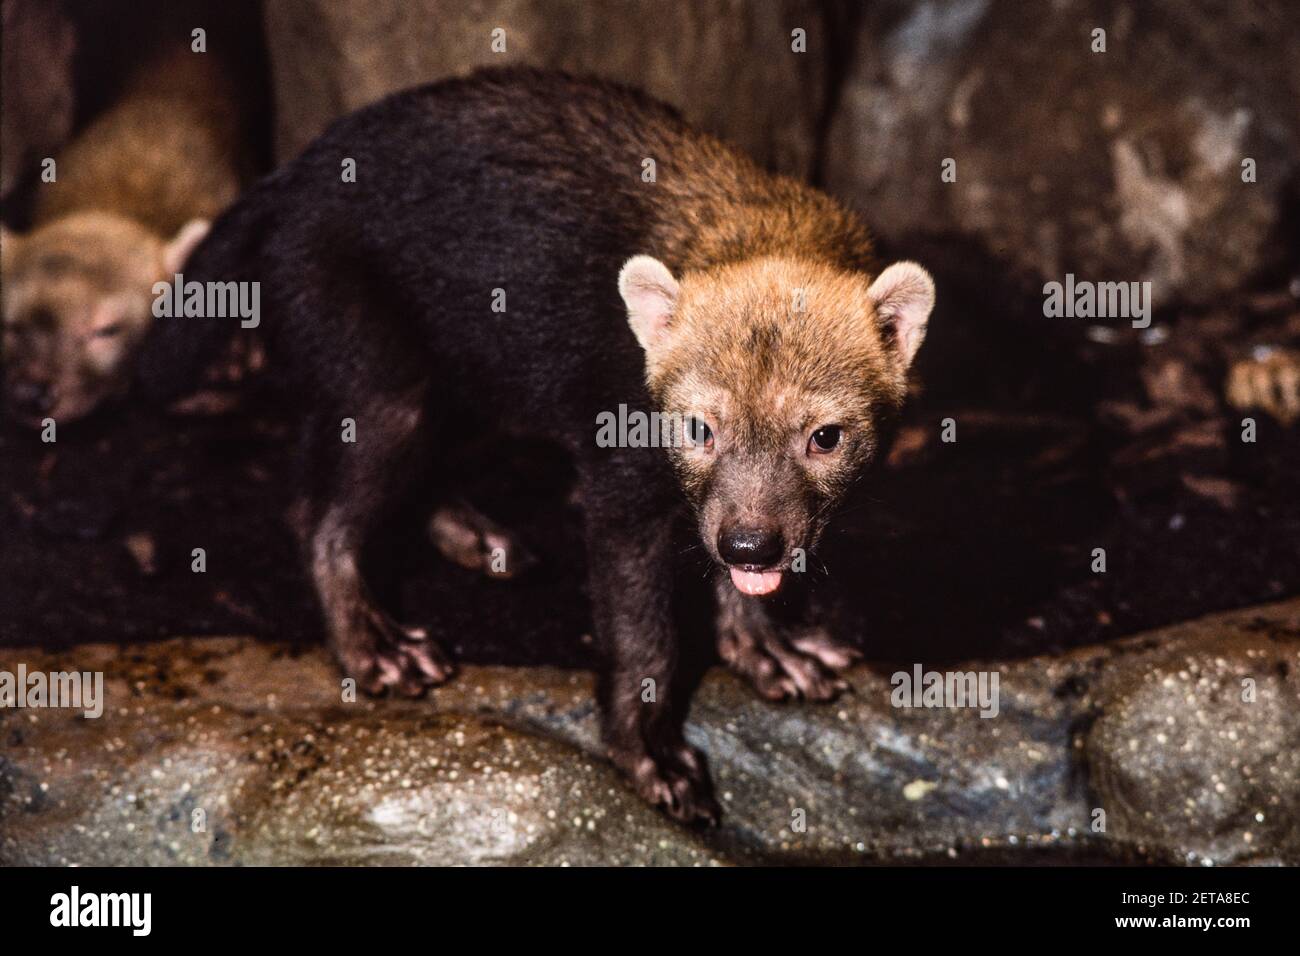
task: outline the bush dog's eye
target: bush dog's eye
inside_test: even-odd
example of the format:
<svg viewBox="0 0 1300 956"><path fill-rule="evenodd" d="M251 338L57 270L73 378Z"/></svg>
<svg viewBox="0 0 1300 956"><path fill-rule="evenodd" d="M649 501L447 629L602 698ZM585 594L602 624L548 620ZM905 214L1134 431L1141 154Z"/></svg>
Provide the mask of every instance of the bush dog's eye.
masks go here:
<svg viewBox="0 0 1300 956"><path fill-rule="evenodd" d="M711 429L702 419L693 416L686 421L686 436L688 445L708 449L713 446L714 441Z"/></svg>
<svg viewBox="0 0 1300 956"><path fill-rule="evenodd" d="M838 446L841 436L841 428L837 425L826 425L814 431L809 440L808 449L808 454L825 454L831 452Z"/></svg>
<svg viewBox="0 0 1300 956"><path fill-rule="evenodd" d="M55 328L58 324L58 319L54 312L48 309L37 307L27 314L25 326L42 331Z"/></svg>

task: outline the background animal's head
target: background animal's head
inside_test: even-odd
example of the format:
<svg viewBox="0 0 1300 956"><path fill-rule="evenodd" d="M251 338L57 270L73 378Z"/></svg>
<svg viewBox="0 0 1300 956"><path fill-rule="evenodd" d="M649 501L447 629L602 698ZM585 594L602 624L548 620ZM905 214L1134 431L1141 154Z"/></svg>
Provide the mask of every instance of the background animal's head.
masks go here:
<svg viewBox="0 0 1300 956"><path fill-rule="evenodd" d="M130 219L98 211L66 216L21 237L6 231L0 237L0 269L3 279L0 307L3 319L5 389L8 414L20 421L37 426L47 416L60 423L80 418L128 384L131 355L152 319L153 284L172 277L207 230L206 220L188 223L170 242L163 240Z"/></svg>
<svg viewBox="0 0 1300 956"><path fill-rule="evenodd" d="M813 549L831 513L865 465L878 455L905 396L908 369L922 341L935 296L930 274L910 261L891 265L873 279L816 262L766 257L674 277L664 264L646 255L627 261L618 279L632 329L645 351L648 386L661 411L681 419L682 441L669 449L683 486L696 510L702 542L745 594L774 592L799 555Z"/></svg>

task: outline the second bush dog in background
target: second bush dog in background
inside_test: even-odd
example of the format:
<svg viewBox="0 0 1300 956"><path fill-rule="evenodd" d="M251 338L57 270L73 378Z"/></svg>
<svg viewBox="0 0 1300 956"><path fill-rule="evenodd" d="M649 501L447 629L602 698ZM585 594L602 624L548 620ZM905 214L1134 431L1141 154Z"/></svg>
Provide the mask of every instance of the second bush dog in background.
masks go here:
<svg viewBox="0 0 1300 956"><path fill-rule="evenodd" d="M9 412L31 425L50 417L60 424L82 417L129 384L134 349L152 320L153 284L179 272L188 254L206 232L211 219L236 198L249 169L235 88L220 59L179 46L161 54L138 69L120 98L55 158L54 179L38 187L33 231L21 236L5 232L2 239L4 355Z"/></svg>

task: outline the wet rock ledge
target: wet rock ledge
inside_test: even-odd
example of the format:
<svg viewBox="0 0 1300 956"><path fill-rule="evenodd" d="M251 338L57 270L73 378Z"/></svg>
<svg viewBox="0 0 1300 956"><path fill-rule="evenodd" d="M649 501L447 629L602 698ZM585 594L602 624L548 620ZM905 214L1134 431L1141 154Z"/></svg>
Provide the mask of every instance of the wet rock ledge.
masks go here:
<svg viewBox="0 0 1300 956"><path fill-rule="evenodd" d="M143 646L84 646L66 654L6 650L0 670L103 670L106 706L99 720L66 710L0 709L0 864L608 864L1150 862L1200 865L1300 863L1300 599L1212 617L1065 655L962 668L998 670L1000 714L985 720L973 709L898 709L890 705L892 666L862 666L849 675L854 693L829 706L767 704L725 671L710 672L695 698L688 735L707 751L726 816L720 829L682 829L639 803L599 755L590 675L549 669L469 667L427 701L342 701L338 677L324 654L239 638L181 640Z"/></svg>

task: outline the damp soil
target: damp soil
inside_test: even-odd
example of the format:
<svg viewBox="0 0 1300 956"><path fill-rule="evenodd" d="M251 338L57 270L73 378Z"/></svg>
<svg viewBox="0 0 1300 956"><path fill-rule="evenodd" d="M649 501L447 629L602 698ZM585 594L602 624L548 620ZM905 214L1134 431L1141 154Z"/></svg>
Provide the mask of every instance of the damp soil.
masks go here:
<svg viewBox="0 0 1300 956"><path fill-rule="evenodd" d="M1078 320L1046 320L1023 306L996 316L975 269L940 277L948 302L934 318L919 370L924 387L910 404L893 456L858 487L806 576L823 616L875 659L935 662L1025 656L1105 640L1208 613L1300 593L1300 433L1259 416L1256 442L1240 441L1240 415L1223 405L1191 415L1178 409L1140 434L1106 408L1158 411L1142 370L1175 356L1202 387L1220 393L1225 343L1195 341L1223 333L1202 315L1157 315L1158 345L1124 329L1101 345ZM88 641L145 642L179 635L248 634L308 644L323 636L295 541L283 518L291 499L294 425L289 403L264 384L248 383L239 409L215 416L165 414L129 400L60 431L53 445L11 423L0 423L0 647L37 644L57 649ZM570 500L568 465L548 447L494 446L450 467L476 505L518 534L540 562L514 581L490 580L441 560L424 535L429 501L416 501L375 555L382 590L395 596L404 618L427 626L464 661L582 667L594 662L584 593L579 504ZM195 547L205 551L206 571L190 570ZM1094 572L1094 548L1105 548L1106 572ZM954 423L956 441L942 441L945 418Z"/></svg>

